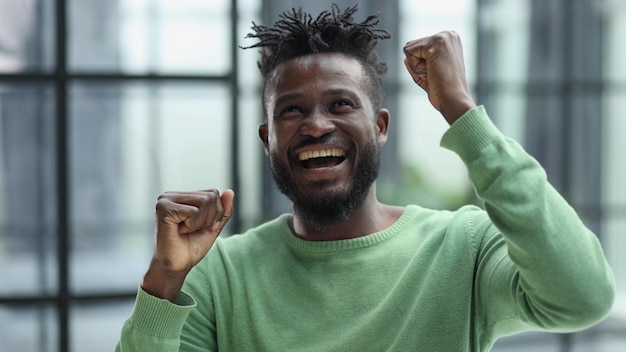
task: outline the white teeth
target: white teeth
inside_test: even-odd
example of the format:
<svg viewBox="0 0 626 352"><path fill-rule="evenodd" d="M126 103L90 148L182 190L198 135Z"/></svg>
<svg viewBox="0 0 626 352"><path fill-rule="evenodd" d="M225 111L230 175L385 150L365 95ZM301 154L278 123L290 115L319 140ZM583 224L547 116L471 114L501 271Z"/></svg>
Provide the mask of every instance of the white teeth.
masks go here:
<svg viewBox="0 0 626 352"><path fill-rule="evenodd" d="M333 149L328 149L316 151L306 151L299 153L298 158L301 161L308 160L314 158L333 156L334 157L339 157L344 156L344 152L340 149L332 148Z"/></svg>

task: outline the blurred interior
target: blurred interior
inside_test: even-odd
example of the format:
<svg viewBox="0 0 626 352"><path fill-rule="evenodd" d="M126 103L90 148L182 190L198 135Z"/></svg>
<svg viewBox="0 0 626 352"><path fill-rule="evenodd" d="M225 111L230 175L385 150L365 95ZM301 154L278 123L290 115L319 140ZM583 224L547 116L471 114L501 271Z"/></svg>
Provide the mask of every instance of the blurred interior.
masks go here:
<svg viewBox="0 0 626 352"><path fill-rule="evenodd" d="M237 212L226 232L235 234L290 209L288 202L274 187L256 131L262 119L257 51L238 49L254 42L244 38L253 22L271 24L281 11L300 6L313 13L330 8L332 2L345 9L356 1L220 0L0 0L0 327L3 351L44 352L113 351L122 323L132 310L135 292L152 254L154 200L163 191L233 187L237 192ZM626 120L622 115L626 105L626 2L619 0L374 0L360 3L360 17L381 10L381 26L394 36L379 45L380 56L388 63L385 104L392 114L391 138L383 149L383 166L378 185L381 200L396 204L414 203L448 210L476 200L459 157L438 146L447 124L404 70L401 48L409 40L447 30L456 30L463 39L468 78L476 101L483 104L501 130L518 141L544 166L552 183L564 195L601 240L618 282L618 298L608 319L594 328L572 334L527 333L498 340L493 351L552 351L573 352L626 351L626 155Z"/></svg>

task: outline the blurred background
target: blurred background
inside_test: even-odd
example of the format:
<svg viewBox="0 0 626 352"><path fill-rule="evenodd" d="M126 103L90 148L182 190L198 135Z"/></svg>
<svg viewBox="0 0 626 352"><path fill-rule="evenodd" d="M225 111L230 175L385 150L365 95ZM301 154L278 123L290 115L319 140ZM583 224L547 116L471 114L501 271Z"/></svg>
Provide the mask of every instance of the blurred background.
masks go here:
<svg viewBox="0 0 626 352"><path fill-rule="evenodd" d="M245 38L253 22L271 25L282 11L299 6L315 14L335 2L343 9L356 1L215 0L0 0L0 350L5 351L43 352L112 351L124 320L130 315L136 290L152 254L155 199L164 190L236 189L236 213L225 234L237 233L290 209L288 201L274 189L256 129L262 118L257 51L238 49L256 42ZM468 77L476 100L485 106L500 129L523 144L546 168L549 178L599 236L618 280L618 298L609 319L595 327L575 334L528 333L499 340L493 351L626 351L626 138L626 44L626 1L616 0L376 0L360 2L359 20L381 9L381 26L394 36L379 45L380 54L388 63L385 105L393 114L391 138L383 150L383 165L379 185L380 199L395 204L415 203L448 210L475 200L464 167L456 155L438 146L447 125L403 69L401 48L407 41L448 29L456 30L463 39Z"/></svg>

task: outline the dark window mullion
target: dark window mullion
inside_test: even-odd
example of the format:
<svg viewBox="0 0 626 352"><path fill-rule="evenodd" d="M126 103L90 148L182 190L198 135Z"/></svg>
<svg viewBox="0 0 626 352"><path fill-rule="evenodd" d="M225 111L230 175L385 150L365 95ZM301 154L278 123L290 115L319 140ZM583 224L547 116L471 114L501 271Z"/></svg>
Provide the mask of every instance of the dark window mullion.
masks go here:
<svg viewBox="0 0 626 352"><path fill-rule="evenodd" d="M238 75L239 53L239 48L235 43L238 36L238 0L231 0L230 21L230 28L232 45L231 46L231 65L230 84L231 106L231 151L232 155L230 168L231 178L231 187L235 190L240 193L239 178L240 167L239 166L240 156L239 149L239 98ZM241 233L241 227L240 218L237 211L233 215L231 221L231 229L232 233ZM241 194L239 194L238 199L243 199Z"/></svg>
<svg viewBox="0 0 626 352"><path fill-rule="evenodd" d="M55 74L56 96L56 139L57 145L56 152L57 192L57 244L58 278L58 291L56 303L58 314L59 352L69 351L69 223L69 152L70 148L68 140L69 131L67 111L68 103L67 58L67 21L66 0L58 0L56 6L55 34L56 38L56 65Z"/></svg>

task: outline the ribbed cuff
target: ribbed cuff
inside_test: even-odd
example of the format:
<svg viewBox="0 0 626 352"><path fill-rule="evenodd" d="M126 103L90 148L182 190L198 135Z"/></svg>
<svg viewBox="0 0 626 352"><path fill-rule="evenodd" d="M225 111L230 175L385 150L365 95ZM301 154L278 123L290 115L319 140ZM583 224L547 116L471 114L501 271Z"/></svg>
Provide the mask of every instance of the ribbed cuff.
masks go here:
<svg viewBox="0 0 626 352"><path fill-rule="evenodd" d="M483 105L474 108L468 111L451 126L442 137L440 145L445 148L455 152L465 161L469 161L474 160L479 152L485 147L493 143L493 141L502 137L501 133L489 118Z"/></svg>
<svg viewBox="0 0 626 352"><path fill-rule="evenodd" d="M161 299L148 294L140 286L133 311L129 319L135 327L149 335L157 337L170 339L179 337L183 326L190 312L196 305L195 299L183 292L177 296L176 305L165 299Z"/></svg>

